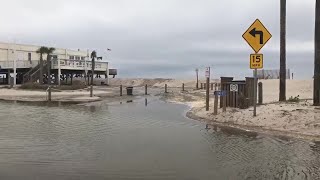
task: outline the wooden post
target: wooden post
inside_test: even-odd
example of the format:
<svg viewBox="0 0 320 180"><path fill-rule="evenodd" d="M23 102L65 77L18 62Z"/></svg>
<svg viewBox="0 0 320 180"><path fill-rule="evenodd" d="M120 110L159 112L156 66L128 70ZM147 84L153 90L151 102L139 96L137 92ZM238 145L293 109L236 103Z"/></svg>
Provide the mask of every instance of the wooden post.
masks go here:
<svg viewBox="0 0 320 180"><path fill-rule="evenodd" d="M165 84L165 93L168 93L167 88L167 84Z"/></svg>
<svg viewBox="0 0 320 180"><path fill-rule="evenodd" d="M209 87L210 79L211 78L207 77L206 82L206 111L209 111L209 94L210 90Z"/></svg>
<svg viewBox="0 0 320 180"><path fill-rule="evenodd" d="M226 95L222 97L223 103L223 112L226 112L226 109L227 99Z"/></svg>
<svg viewBox="0 0 320 180"><path fill-rule="evenodd" d="M259 98L258 99L259 105L262 105L263 103L263 86L262 82L259 82L258 87L258 89L259 93L258 91Z"/></svg>
<svg viewBox="0 0 320 180"><path fill-rule="evenodd" d="M199 70L197 68L196 70L196 88L198 91L199 87L199 81L198 74Z"/></svg>
<svg viewBox="0 0 320 180"><path fill-rule="evenodd" d="M217 91L217 83L215 83L215 91Z"/></svg>
<svg viewBox="0 0 320 180"><path fill-rule="evenodd" d="M148 95L148 89L147 91L148 85L146 83L145 88L145 95Z"/></svg>
<svg viewBox="0 0 320 180"><path fill-rule="evenodd" d="M211 83L211 90L213 90L213 83Z"/></svg>
<svg viewBox="0 0 320 180"><path fill-rule="evenodd" d="M48 100L50 103L52 99L51 96L51 86L49 86L48 91Z"/></svg>
<svg viewBox="0 0 320 180"><path fill-rule="evenodd" d="M201 83L201 85L200 89L203 89L203 83Z"/></svg>
<svg viewBox="0 0 320 180"><path fill-rule="evenodd" d="M214 94L215 95L214 100L214 115L217 115L218 113L218 98L219 98L216 90Z"/></svg>
<svg viewBox="0 0 320 180"><path fill-rule="evenodd" d="M182 83L182 91L184 92L185 91L184 88L184 83Z"/></svg>
<svg viewBox="0 0 320 180"><path fill-rule="evenodd" d="M120 96L122 96L122 85L120 85Z"/></svg>

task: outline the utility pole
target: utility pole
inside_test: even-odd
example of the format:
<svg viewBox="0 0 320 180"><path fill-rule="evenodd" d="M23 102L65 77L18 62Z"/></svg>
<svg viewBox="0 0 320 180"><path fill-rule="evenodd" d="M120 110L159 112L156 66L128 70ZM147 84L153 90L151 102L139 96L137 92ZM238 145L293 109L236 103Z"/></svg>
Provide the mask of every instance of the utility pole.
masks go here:
<svg viewBox="0 0 320 180"><path fill-rule="evenodd" d="M280 84L279 101L286 101L286 0L280 0Z"/></svg>
<svg viewBox="0 0 320 180"><path fill-rule="evenodd" d="M314 106L319 106L320 104L320 4L319 0L316 0L316 8L315 13L316 11L315 18L315 47L314 72L314 89L313 102Z"/></svg>

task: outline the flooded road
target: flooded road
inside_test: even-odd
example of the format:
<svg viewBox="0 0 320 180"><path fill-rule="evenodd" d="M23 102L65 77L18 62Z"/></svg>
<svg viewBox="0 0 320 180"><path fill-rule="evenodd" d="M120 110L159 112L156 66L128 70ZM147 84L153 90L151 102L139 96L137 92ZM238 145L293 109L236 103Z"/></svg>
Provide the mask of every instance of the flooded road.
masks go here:
<svg viewBox="0 0 320 180"><path fill-rule="evenodd" d="M314 144L300 140L270 137L253 133L248 134L228 129L215 128L211 130L205 130L205 124L186 118L184 115L188 107L167 103L154 99L148 100L147 105L144 99L120 103L104 103L94 106L64 105L60 106L32 105L17 103L0 102L0 179L53 179L145 179L228 179L320 179L320 145Z"/></svg>

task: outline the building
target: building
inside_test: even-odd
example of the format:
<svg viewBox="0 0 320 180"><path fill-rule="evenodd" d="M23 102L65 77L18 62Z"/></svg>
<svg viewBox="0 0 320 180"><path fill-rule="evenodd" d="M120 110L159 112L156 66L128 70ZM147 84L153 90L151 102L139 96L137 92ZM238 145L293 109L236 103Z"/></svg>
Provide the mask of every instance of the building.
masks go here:
<svg viewBox="0 0 320 180"><path fill-rule="evenodd" d="M0 75L2 78L0 81L1 84L8 84L10 80L10 76L17 80L14 83L18 84L22 83L39 81L40 73L39 71L40 67L39 63L40 61L40 56L37 52L40 46L18 44L8 43L0 43ZM89 56L89 51L64 49L60 48L57 48L51 56L51 74L52 78L56 84L60 84L64 80L69 78L78 77L88 78L91 73L92 66L91 65L91 60ZM108 84L108 76L109 72L108 63L102 60L95 60L95 68L94 73L95 77L103 75ZM47 55L43 54L44 65L43 70L44 73L43 76L46 76L47 72L47 63L46 65Z"/></svg>

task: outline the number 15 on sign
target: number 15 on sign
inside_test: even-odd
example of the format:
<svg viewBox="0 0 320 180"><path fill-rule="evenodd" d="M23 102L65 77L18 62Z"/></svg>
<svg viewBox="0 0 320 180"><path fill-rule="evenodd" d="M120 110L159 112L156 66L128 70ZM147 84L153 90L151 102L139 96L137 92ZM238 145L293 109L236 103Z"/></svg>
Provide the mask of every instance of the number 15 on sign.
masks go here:
<svg viewBox="0 0 320 180"><path fill-rule="evenodd" d="M250 68L253 69L262 69L263 67L263 54L251 54L250 57Z"/></svg>

